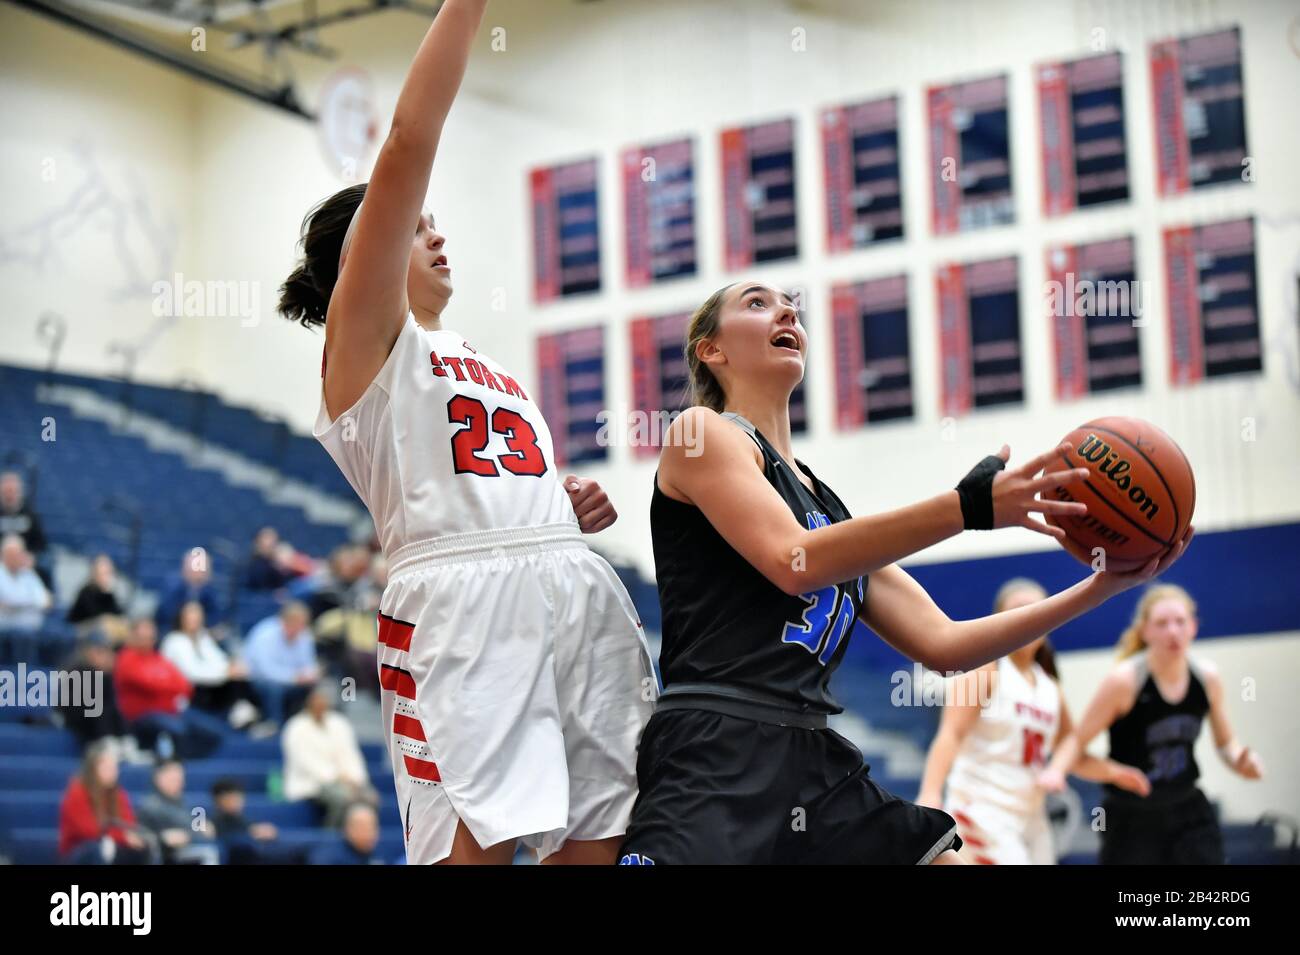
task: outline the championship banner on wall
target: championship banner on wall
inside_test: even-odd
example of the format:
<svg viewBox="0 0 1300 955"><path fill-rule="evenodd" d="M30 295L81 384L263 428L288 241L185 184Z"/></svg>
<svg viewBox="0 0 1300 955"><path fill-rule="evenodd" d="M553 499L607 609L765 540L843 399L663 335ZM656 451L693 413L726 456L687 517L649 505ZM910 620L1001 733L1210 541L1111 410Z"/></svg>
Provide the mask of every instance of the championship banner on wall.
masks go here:
<svg viewBox="0 0 1300 955"><path fill-rule="evenodd" d="M826 194L827 248L829 252L840 252L903 237L903 224L899 145L897 96L826 109L820 115Z"/></svg>
<svg viewBox="0 0 1300 955"><path fill-rule="evenodd" d="M608 449L597 440L600 423L599 415L606 407L604 377L604 326L593 327L540 335L537 340L538 377L539 387L538 404L551 432L556 465L561 466L606 459Z"/></svg>
<svg viewBox="0 0 1300 955"><path fill-rule="evenodd" d="M1177 227L1164 230L1164 240L1168 302L1169 366L1170 382L1175 385L1187 385L1208 377L1262 371L1262 349L1260 337L1253 218L1249 218L1195 227Z"/></svg>
<svg viewBox="0 0 1300 955"><path fill-rule="evenodd" d="M639 288L663 279L694 275L697 269L695 226L695 186L693 172L693 144L689 138L650 146L634 146L622 151L621 164L624 191L626 278L628 287Z"/></svg>
<svg viewBox="0 0 1300 955"><path fill-rule="evenodd" d="M941 386L940 403L942 416L959 416L974 408L1023 402L1018 285L1018 261L1014 256L1001 259L941 266L935 275L939 312L939 343Z"/></svg>
<svg viewBox="0 0 1300 955"><path fill-rule="evenodd" d="M905 274L884 278L834 285L831 290L835 367L836 423L838 430L853 430L869 422L907 418L914 415L908 322L908 283Z"/></svg>
<svg viewBox="0 0 1300 955"><path fill-rule="evenodd" d="M937 235L1014 222L1014 209L1011 178L1007 81L1005 75L965 83L929 88L927 92L931 168L932 226Z"/></svg>
<svg viewBox="0 0 1300 955"><path fill-rule="evenodd" d="M591 160L531 170L530 179L534 248L534 291L536 300L541 304L564 296L600 290L601 284L598 203L597 160Z"/></svg>
<svg viewBox="0 0 1300 955"><path fill-rule="evenodd" d="M743 269L752 264L796 257L798 252L795 181L794 120L781 121L724 130L720 137L724 214L724 263L728 272Z"/></svg>
<svg viewBox="0 0 1300 955"><path fill-rule="evenodd" d="M1044 64L1036 68L1040 111L1040 142L1043 167L1043 211L1046 216L1057 216L1081 207L1128 199L1129 193L1125 132L1121 56L1117 53L1072 61Z"/></svg>
<svg viewBox="0 0 1300 955"><path fill-rule="evenodd" d="M686 407L689 378L684 353L687 327L692 313L684 311L660 316L634 318L630 324L630 336L632 371L632 407L649 421L656 421L659 416L672 414ZM657 455L668 422L664 420L661 428L658 424L649 428L645 440L631 440L634 458L647 458Z"/></svg>
<svg viewBox="0 0 1300 955"><path fill-rule="evenodd" d="M1172 195L1212 184L1245 181L1247 149L1240 38L1239 29L1234 29L1151 44L1150 57L1156 144L1157 188L1160 195Z"/></svg>
<svg viewBox="0 0 1300 955"><path fill-rule="evenodd" d="M1085 244L1050 247L1046 254L1047 293L1045 299L1055 347L1055 390L1058 401L1070 401L1095 392L1141 385L1141 363L1136 322L1143 316L1143 303L1135 272L1134 242L1127 238Z"/></svg>

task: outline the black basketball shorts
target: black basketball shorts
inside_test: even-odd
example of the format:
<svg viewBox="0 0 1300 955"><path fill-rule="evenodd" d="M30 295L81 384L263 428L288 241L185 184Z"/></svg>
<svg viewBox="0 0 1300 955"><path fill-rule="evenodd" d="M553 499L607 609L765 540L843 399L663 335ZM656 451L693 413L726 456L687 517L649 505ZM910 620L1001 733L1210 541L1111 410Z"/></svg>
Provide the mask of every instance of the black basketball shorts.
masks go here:
<svg viewBox="0 0 1300 955"><path fill-rule="evenodd" d="M680 709L656 712L646 727L638 751L638 794L620 856L620 864L927 864L945 850L961 848L955 821L943 811L918 806L895 796L871 780L861 752L836 731L775 725L704 710Z"/></svg>

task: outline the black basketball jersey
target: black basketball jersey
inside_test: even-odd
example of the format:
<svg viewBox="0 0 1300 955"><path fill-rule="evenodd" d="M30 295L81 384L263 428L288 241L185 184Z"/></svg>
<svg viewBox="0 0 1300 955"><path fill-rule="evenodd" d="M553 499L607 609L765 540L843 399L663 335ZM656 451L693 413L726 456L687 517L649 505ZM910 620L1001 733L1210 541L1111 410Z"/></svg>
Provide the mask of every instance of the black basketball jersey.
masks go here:
<svg viewBox="0 0 1300 955"><path fill-rule="evenodd" d="M661 674L666 687L676 683L722 683L777 696L808 712L837 713L843 710L828 690L830 675L842 658L865 597L866 577L792 596L775 586L727 543L697 507L672 499L660 491L656 474L651 509L651 530L662 616ZM798 522L812 531L852 517L839 498L801 462L794 462L811 479L815 492L809 491L759 431L745 419L730 413L723 415L747 431L763 453L765 477L785 501Z"/></svg>
<svg viewBox="0 0 1300 955"><path fill-rule="evenodd" d="M1200 773L1194 755L1194 746L1209 708L1209 699L1195 666L1189 663L1189 683L1183 698L1174 704L1163 699L1143 656L1138 663L1139 692L1131 710L1113 723L1109 731L1110 757L1119 762L1141 769L1151 782L1152 792L1143 802L1149 806L1185 797L1194 787ZM1110 795L1123 799L1142 799L1112 786L1107 786Z"/></svg>

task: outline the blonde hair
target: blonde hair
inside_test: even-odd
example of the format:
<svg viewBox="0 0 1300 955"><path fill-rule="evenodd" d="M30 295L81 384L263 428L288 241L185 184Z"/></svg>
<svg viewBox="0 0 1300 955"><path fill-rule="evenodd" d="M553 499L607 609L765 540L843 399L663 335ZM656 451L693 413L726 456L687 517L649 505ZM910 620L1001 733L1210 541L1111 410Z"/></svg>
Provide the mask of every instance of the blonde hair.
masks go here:
<svg viewBox="0 0 1300 955"><path fill-rule="evenodd" d="M693 313L688 326L684 353L689 375L688 404L703 406L720 413L724 410L726 395L720 383L706 364L695 353L700 342L716 335L719 329L722 300L731 284L717 290Z"/></svg>
<svg viewBox="0 0 1300 955"><path fill-rule="evenodd" d="M1133 617L1128 627L1122 633L1117 644L1118 658L1122 660L1141 652L1145 646L1142 636L1142 631L1147 622L1153 607L1159 602L1166 599L1179 599L1184 603L1190 615L1195 618L1197 614L1197 604L1184 588L1174 584L1158 584L1150 587L1144 592L1135 609Z"/></svg>

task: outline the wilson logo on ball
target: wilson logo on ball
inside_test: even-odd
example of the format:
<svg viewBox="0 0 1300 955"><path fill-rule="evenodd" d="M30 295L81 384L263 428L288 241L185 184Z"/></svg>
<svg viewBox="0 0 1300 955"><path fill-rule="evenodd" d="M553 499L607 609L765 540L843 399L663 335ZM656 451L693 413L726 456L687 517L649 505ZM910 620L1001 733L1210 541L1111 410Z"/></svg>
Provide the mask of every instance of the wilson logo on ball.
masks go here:
<svg viewBox="0 0 1300 955"><path fill-rule="evenodd" d="M1138 507L1138 511L1148 522L1152 521L1160 509L1141 486L1134 484L1129 472L1132 467L1131 463L1113 451L1111 445L1103 441L1094 434L1090 432L1078 449L1079 456L1091 464L1095 464L1098 472L1106 477Z"/></svg>

